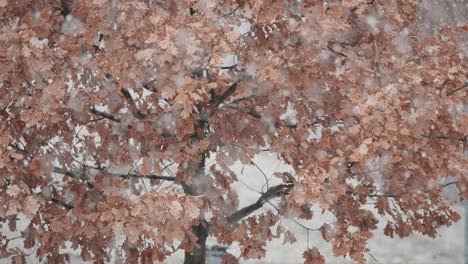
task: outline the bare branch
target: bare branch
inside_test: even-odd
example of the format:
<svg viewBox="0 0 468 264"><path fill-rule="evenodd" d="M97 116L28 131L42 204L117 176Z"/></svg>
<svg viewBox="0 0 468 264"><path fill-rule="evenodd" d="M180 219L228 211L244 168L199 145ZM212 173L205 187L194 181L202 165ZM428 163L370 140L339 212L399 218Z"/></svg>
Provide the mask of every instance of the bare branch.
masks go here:
<svg viewBox="0 0 468 264"><path fill-rule="evenodd" d="M232 70L230 69L236 70L238 65L236 64L232 64L234 65L226 66L221 66L221 69L224 70Z"/></svg>
<svg viewBox="0 0 468 264"><path fill-rule="evenodd" d="M58 167L54 167L53 172L55 173L62 174L66 176L70 177L74 179L81 179L81 177L75 174L74 173L63 168Z"/></svg>
<svg viewBox="0 0 468 264"><path fill-rule="evenodd" d="M260 119L261 117L262 116L258 113L253 109L249 111L248 114L253 117L257 119Z"/></svg>
<svg viewBox="0 0 468 264"><path fill-rule="evenodd" d="M52 198L51 201L52 202L68 210L70 210L74 208L74 206L73 205L57 199L56 198Z"/></svg>
<svg viewBox="0 0 468 264"><path fill-rule="evenodd" d="M242 102L243 101L249 100L250 99L256 96L257 95L251 95L247 96L235 99L228 104L238 104Z"/></svg>
<svg viewBox="0 0 468 264"><path fill-rule="evenodd" d="M263 186L262 187L262 192L264 187L265 185L268 190L269 188L269 184L268 186L269 180L266 174L255 162L251 160L251 163L260 171L263 176L265 180L265 182Z"/></svg>
<svg viewBox="0 0 468 264"><path fill-rule="evenodd" d="M23 148L23 149L19 147L16 143L9 143L8 146L9 146L20 152L27 154L28 154L27 150Z"/></svg>
<svg viewBox="0 0 468 264"><path fill-rule="evenodd" d="M146 83L142 85L143 88L151 92L156 93L157 91L157 89L155 88L150 87L150 85L156 81L156 79L153 79L153 80Z"/></svg>
<svg viewBox="0 0 468 264"><path fill-rule="evenodd" d="M398 195L390 193L386 193L380 194L374 193L376 194L369 195L370 198L379 197L397 198L401 197ZM441 187L442 189L446 187L451 185L456 184L459 182L457 181L452 181L454 182L449 182L442 185Z"/></svg>
<svg viewBox="0 0 468 264"><path fill-rule="evenodd" d="M53 172L55 173L62 174L66 176L76 180L80 180L86 183L89 189L93 189L95 186L88 180L70 171L63 168L58 167L54 167Z"/></svg>
<svg viewBox="0 0 468 264"><path fill-rule="evenodd" d="M130 93L127 89L123 88L121 88L121 92L127 100L131 106L133 115L138 119L144 119L146 116L147 115L138 110L135 102Z"/></svg>
<svg viewBox="0 0 468 264"><path fill-rule="evenodd" d="M238 6L234 9L226 14L223 15L220 19L220 20L225 18L231 15L237 11L240 7L240 5Z"/></svg>
<svg viewBox="0 0 468 264"><path fill-rule="evenodd" d="M455 140L465 142L467 141L467 137L466 136L460 137L459 138L447 136L439 135L430 135L422 134L421 136L425 138L434 139L442 139Z"/></svg>
<svg viewBox="0 0 468 264"><path fill-rule="evenodd" d="M465 83L465 84L451 91L447 91L446 95L449 96L467 87L468 87L468 83Z"/></svg>
<svg viewBox="0 0 468 264"><path fill-rule="evenodd" d="M366 253L377 263L379 263L377 264L383 263L381 262L377 259L371 254L369 249L366 249Z"/></svg>
<svg viewBox="0 0 468 264"><path fill-rule="evenodd" d="M327 44L327 48L333 53L339 55L343 57L347 57L347 55L345 55L345 54L335 50L334 47L335 44L339 44L333 41L329 41Z"/></svg>
<svg viewBox="0 0 468 264"><path fill-rule="evenodd" d="M442 188L444 188L451 185L456 184L458 184L458 181L452 181L454 182L449 182L443 185Z"/></svg>
<svg viewBox="0 0 468 264"><path fill-rule="evenodd" d="M99 169L96 167L88 167L90 168L98 170L103 172L107 175L111 176L118 177L125 179L132 178L145 178L154 180L156 179L158 180L175 181L175 177L167 176L152 174L145 175L135 174L130 174L132 173L125 174L111 173L103 169ZM87 180L74 173L63 168L58 167L54 167L54 168L53 172L65 175L74 179L76 179L81 180L86 182L90 188L94 188L94 185L93 185Z"/></svg>
<svg viewBox="0 0 468 264"><path fill-rule="evenodd" d="M122 122L121 121L121 119L119 118L114 117L114 116L104 112L98 110L94 108L93 108L89 111L93 114L101 117L112 121L118 123Z"/></svg>
<svg viewBox="0 0 468 264"><path fill-rule="evenodd" d="M260 208L271 199L275 198L287 193L294 187L294 183L284 183L286 184L281 184L270 188L264 193L260 196L256 202L241 209L235 212L226 218L227 222L232 224L237 222Z"/></svg>
<svg viewBox="0 0 468 264"><path fill-rule="evenodd" d="M318 231L322 228L312 228L308 227L296 220L292 218L287 219L290 220L308 232L311 231ZM279 214L281 213L278 207L277 207L272 203L268 201L267 203L275 209L278 213Z"/></svg>
<svg viewBox="0 0 468 264"><path fill-rule="evenodd" d="M222 103L234 92L238 85L239 81L240 80L236 81L227 88L224 92L215 102L216 107L217 107Z"/></svg>
<svg viewBox="0 0 468 264"><path fill-rule="evenodd" d="M135 174L110 174L106 172L108 174L112 176L115 176L123 178L141 178L154 179L170 181L175 181L175 177L167 176L152 174L145 175Z"/></svg>
<svg viewBox="0 0 468 264"><path fill-rule="evenodd" d="M375 197L385 197L394 198L398 198L399 196L400 195L390 194L373 194L368 196L372 198Z"/></svg>

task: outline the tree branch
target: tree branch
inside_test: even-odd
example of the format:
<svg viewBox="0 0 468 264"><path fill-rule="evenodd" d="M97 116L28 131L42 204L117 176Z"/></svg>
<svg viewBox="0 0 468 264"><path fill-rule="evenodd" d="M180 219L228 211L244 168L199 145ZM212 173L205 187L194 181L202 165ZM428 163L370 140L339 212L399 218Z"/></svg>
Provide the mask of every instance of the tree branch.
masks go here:
<svg viewBox="0 0 468 264"><path fill-rule="evenodd" d="M52 198L51 201L52 202L68 210L70 210L74 208L74 206L73 205L57 199L56 198Z"/></svg>
<svg viewBox="0 0 468 264"><path fill-rule="evenodd" d="M444 184L442 187L443 188L444 188L451 185L456 184L458 184L458 181L452 181L454 182L449 182Z"/></svg>
<svg viewBox="0 0 468 264"><path fill-rule="evenodd" d="M441 135L430 135L422 134L421 136L425 138L434 139L440 139L457 140L462 142L466 142L467 141L467 137L465 136L459 137L459 138L447 136Z"/></svg>
<svg viewBox="0 0 468 264"><path fill-rule="evenodd" d="M451 91L447 91L446 95L449 96L467 87L468 87L468 83L465 83L465 84Z"/></svg>
<svg viewBox="0 0 468 264"><path fill-rule="evenodd" d="M231 15L237 11L240 7L240 5L238 6L234 9L226 14L225 14L219 19L223 19Z"/></svg>
<svg viewBox="0 0 468 264"><path fill-rule="evenodd" d="M121 92L127 100L131 106L133 115L138 119L144 119L146 116L147 115L143 113L138 110L135 102L130 93L127 89L123 88L121 88Z"/></svg>
<svg viewBox="0 0 468 264"><path fill-rule="evenodd" d="M95 187L89 180L85 179L78 175L74 173L63 168L58 167L54 167L53 172L55 173L62 174L66 176L76 180L80 180L86 183L89 189L93 189Z"/></svg>
<svg viewBox="0 0 468 264"><path fill-rule="evenodd" d="M20 148L16 143L10 143L7 145L22 153L27 154L28 154L27 150L25 149Z"/></svg>
<svg viewBox="0 0 468 264"><path fill-rule="evenodd" d="M237 68L238 65L236 64L232 64L234 65L226 66L221 66L221 69L224 70L232 70L239 71Z"/></svg>
<svg viewBox="0 0 468 264"><path fill-rule="evenodd" d="M253 108L248 112L249 115L257 119L260 119L261 117L260 113L259 115Z"/></svg>
<svg viewBox="0 0 468 264"><path fill-rule="evenodd" d="M257 95L251 95L247 96L235 99L228 104L238 104L242 102L243 101L248 100L256 96Z"/></svg>
<svg viewBox="0 0 468 264"><path fill-rule="evenodd" d="M383 197L396 198L400 197L399 195L391 194L373 194L368 196L372 198L377 197Z"/></svg>
<svg viewBox="0 0 468 264"><path fill-rule="evenodd" d="M382 197L395 198L399 198L400 196L401 195L391 194L393 193L388 193L378 194L376 193L368 196L372 198L377 197ZM457 181L452 181L454 182L449 182L442 185L441 187L442 189L446 187L451 185L456 184L459 182Z"/></svg>
<svg viewBox="0 0 468 264"><path fill-rule="evenodd" d="M143 88L151 92L156 93L157 91L157 89L155 88L150 87L150 85L156 81L156 79L153 79L153 80L146 83L142 85Z"/></svg>
<svg viewBox="0 0 468 264"><path fill-rule="evenodd" d="M128 178L141 178L154 179L170 181L175 181L175 177L170 176L166 176L153 174L144 175L134 174L115 174L106 172L106 174L108 174L112 176L120 177L125 179Z"/></svg>
<svg viewBox="0 0 468 264"><path fill-rule="evenodd" d="M236 81L228 87L226 91L215 101L215 106L217 107L222 103L234 92L238 85L239 81L238 79L237 81Z"/></svg>
<svg viewBox="0 0 468 264"><path fill-rule="evenodd" d="M330 40L327 44L327 48L333 53L339 55L343 57L347 57L348 56L343 53L335 50L334 48L334 44L336 44L335 42L331 41Z"/></svg>
<svg viewBox="0 0 468 264"><path fill-rule="evenodd" d="M92 169L95 169L103 172L107 175L111 176L118 177L125 179L132 178L145 178L154 180L156 179L158 180L175 181L175 177L152 174L144 175L134 174L128 173L130 174L125 174L111 173L103 169L99 169L95 167L92 167ZM86 182L91 189L95 186L87 180L74 173L63 168L58 167L54 167L54 168L53 172L65 175L71 178L81 180Z"/></svg>
<svg viewBox="0 0 468 264"><path fill-rule="evenodd" d="M270 188L264 193L260 196L256 202L241 209L235 212L226 218L227 222L233 224L252 213L260 208L271 199L275 198L287 193L294 187L294 183L284 183L286 184L281 184Z"/></svg>
<svg viewBox="0 0 468 264"><path fill-rule="evenodd" d="M98 110L94 108L93 108L89 111L93 114L101 117L112 121L118 123L122 122L121 121L121 119L119 118L114 117L114 116L104 112Z"/></svg>

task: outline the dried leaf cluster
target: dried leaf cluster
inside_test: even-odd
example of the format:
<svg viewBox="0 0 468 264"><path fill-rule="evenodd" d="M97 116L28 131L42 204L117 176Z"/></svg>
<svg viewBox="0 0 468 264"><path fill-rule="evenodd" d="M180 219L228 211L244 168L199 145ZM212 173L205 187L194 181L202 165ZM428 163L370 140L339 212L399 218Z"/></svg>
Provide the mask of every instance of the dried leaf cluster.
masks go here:
<svg viewBox="0 0 468 264"><path fill-rule="evenodd" d="M324 223L319 230L338 256L349 256L358 263L365 263L366 244L376 229L380 216L388 218L385 235L404 237L416 232L435 237L439 228L460 219L443 194L444 187L457 186L460 199L468 199L466 149L468 117L463 105L466 101L467 73L466 24L440 27L437 34L425 34L417 22L417 1L270 1L168 1L75 1L71 0L33 1L0 1L0 219L15 232L18 215L23 214L31 223L21 233L25 248L35 248L34 254L56 264L67 260L59 251L68 240L74 248L80 248L83 260L102 262L113 254L109 249L121 236L125 237L118 256L132 263L162 261L177 250L186 250L186 260L204 253L200 250L209 234L225 244L240 243L241 256L226 255L223 263L236 263L241 258L263 258L267 241L281 237L286 244L296 242L294 234L281 226L281 218L312 219L311 205L317 204L336 218L335 223ZM252 158L263 151L271 151L294 169L294 174L280 173L275 175L283 183L267 188L250 206L239 208L238 194L233 187L239 176L231 168L234 162L252 166ZM305 263L324 263L325 259L315 246L303 253ZM8 247L9 239L2 239L0 257L23 258L24 254ZM275 207L262 214L253 213L267 203ZM378 215L364 206L373 203Z"/></svg>

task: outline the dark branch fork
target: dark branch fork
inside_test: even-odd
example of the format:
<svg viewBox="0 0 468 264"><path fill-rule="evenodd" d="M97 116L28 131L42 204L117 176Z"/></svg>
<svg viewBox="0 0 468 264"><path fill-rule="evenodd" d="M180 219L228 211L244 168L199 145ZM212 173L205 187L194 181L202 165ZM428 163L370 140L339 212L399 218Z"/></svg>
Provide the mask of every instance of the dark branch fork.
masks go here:
<svg viewBox="0 0 468 264"><path fill-rule="evenodd" d="M131 110L134 117L141 120L147 117L147 115L138 110L138 108L135 102L128 89L124 88L121 88L120 91L130 105ZM121 119L113 116L107 113L97 110L93 107L90 111L92 113L103 118L119 123L121 122ZM155 79L152 80L142 85L143 88L152 92L156 92L157 90L150 87L151 84L157 80ZM114 84L117 85L118 83L113 76L108 73L105 73L105 75L106 79L110 81Z"/></svg>
<svg viewBox="0 0 468 264"><path fill-rule="evenodd" d="M286 194L294 187L294 183L284 183L286 184L281 184L270 188L260 196L256 202L241 209L235 212L226 218L227 222L233 224L257 210L272 199L281 196L282 194Z"/></svg>
<svg viewBox="0 0 468 264"><path fill-rule="evenodd" d="M122 88L121 87L121 92L127 100L131 107L132 113L137 119L144 119L147 115L138 110L137 106L128 89Z"/></svg>
<svg viewBox="0 0 468 264"><path fill-rule="evenodd" d="M216 107L220 107L218 106L225 101L236 89L240 81L238 80L237 80L226 89L220 97L216 98L215 102L214 103Z"/></svg>
<svg viewBox="0 0 468 264"><path fill-rule="evenodd" d="M133 114L135 118L141 120L147 117L147 115L138 110L136 104L129 91L123 87L120 91L124 96L127 100L130 105L132 113ZM110 114L102 111L100 111L93 107L93 108L90 109L90 113L100 117L117 123L121 123L121 119ZM155 92L155 90L150 89L147 85L146 83L143 87L148 90Z"/></svg>

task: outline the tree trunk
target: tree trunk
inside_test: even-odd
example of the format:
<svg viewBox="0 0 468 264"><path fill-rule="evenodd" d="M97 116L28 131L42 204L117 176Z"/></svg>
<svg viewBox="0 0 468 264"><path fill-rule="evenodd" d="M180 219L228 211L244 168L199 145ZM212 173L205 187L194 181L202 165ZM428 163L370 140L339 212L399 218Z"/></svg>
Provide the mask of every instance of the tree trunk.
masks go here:
<svg viewBox="0 0 468 264"><path fill-rule="evenodd" d="M197 236L198 240L196 246L191 250L193 251L185 252L185 255L184 264L205 264L206 254L206 240L208 235L208 231L206 226L202 223L197 226L193 227L193 233Z"/></svg>
<svg viewBox="0 0 468 264"><path fill-rule="evenodd" d="M192 226L192 230L198 239L194 248L190 251L185 252L184 264L205 264L206 258L206 242L208 235L208 225L202 216L200 220L200 224L196 226ZM196 168L194 177L189 185L184 181L180 182L183 188L185 193L191 195L199 195L205 193L207 187L205 183L205 162L209 155L209 151L203 151L201 154L199 164L190 164ZM198 121L194 124L196 133L194 137L198 140L201 140L205 138L206 134L205 134L207 123L202 121ZM200 107L200 113L202 110Z"/></svg>

